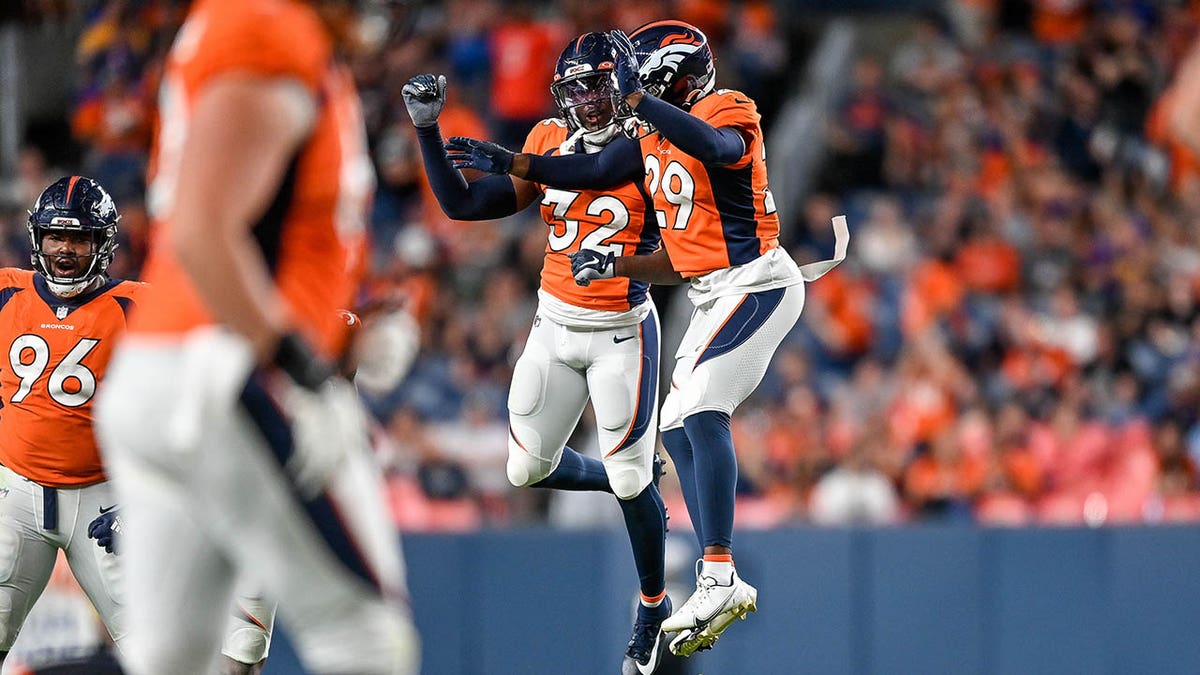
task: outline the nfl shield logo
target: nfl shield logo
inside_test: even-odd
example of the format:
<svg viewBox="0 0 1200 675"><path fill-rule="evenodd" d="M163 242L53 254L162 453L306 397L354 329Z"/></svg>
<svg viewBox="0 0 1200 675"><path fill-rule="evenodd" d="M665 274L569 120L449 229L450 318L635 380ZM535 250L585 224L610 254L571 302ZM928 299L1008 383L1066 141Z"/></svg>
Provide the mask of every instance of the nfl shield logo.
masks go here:
<svg viewBox="0 0 1200 675"><path fill-rule="evenodd" d="M66 317L69 311L67 306L58 306L56 310L56 316L58 319L62 319Z"/></svg>

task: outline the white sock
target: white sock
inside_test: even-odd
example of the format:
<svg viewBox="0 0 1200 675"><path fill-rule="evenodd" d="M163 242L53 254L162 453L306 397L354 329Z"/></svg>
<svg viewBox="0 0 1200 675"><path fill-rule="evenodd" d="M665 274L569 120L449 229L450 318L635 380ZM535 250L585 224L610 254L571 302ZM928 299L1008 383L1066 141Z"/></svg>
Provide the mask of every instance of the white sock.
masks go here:
<svg viewBox="0 0 1200 675"><path fill-rule="evenodd" d="M714 562L705 560L702 565L702 574L716 579L719 584L724 585L731 585L734 571L734 566L732 562Z"/></svg>

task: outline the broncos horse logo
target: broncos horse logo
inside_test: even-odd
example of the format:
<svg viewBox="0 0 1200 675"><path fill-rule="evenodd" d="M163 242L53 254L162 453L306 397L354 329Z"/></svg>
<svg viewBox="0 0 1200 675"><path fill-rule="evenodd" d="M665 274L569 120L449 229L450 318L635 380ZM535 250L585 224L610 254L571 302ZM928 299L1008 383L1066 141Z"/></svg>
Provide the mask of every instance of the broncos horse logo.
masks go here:
<svg viewBox="0 0 1200 675"><path fill-rule="evenodd" d="M685 58L695 53L703 45L698 43L683 43L673 42L655 50L646 56L639 68L639 76L645 81L654 81L659 82L670 81L674 79L671 75L677 72ZM670 74L658 72L665 69ZM669 36L672 38L680 36Z"/></svg>

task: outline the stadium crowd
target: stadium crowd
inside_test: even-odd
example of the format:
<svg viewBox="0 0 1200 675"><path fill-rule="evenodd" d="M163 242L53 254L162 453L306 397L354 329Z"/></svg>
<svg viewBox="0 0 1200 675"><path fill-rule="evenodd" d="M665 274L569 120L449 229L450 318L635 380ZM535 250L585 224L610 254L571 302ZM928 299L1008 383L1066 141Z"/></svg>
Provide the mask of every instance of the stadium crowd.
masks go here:
<svg viewBox="0 0 1200 675"><path fill-rule="evenodd" d="M1162 120L1165 87L1200 26L1197 3L1132 0L1033 2L1022 12L999 0L956 0L942 14L914 18L907 40L888 49L865 44L823 138L828 154L801 212L784 214L787 247L800 262L830 257L830 216L846 212L853 231L850 259L810 288L806 310L758 391L733 421L740 467L739 527L953 519L991 524L1200 522L1200 229L1200 160L1172 140ZM668 14L702 27L715 45L719 86L742 89L758 101L768 128L804 56L768 0L623 0L615 3L452 0L445 3L389 3L376 24L386 42L381 52L356 64L379 182L372 223L377 245L364 302L402 299L422 328L422 356L400 389L370 399L379 421L378 444L390 470L394 515L405 529L462 530L564 518L543 493L515 490L506 481L505 391L533 312L546 232L536 210L501 221L467 224L446 219L428 188L399 90L411 73L445 72L450 82L443 133L496 139L517 147L535 121L554 113L548 89L556 55L572 34L612 26L628 29ZM83 151L79 166L51 167L36 144L22 149L17 194L22 205L66 169L83 171L110 188L122 211L122 252L110 272L135 278L147 236L143 179L158 73L182 14L181 3L164 0L116 0L97 4L78 44L79 79L70 130ZM24 210L5 210L0 265L27 263ZM663 490L674 513L686 512L670 474ZM595 451L586 433L572 447Z"/></svg>

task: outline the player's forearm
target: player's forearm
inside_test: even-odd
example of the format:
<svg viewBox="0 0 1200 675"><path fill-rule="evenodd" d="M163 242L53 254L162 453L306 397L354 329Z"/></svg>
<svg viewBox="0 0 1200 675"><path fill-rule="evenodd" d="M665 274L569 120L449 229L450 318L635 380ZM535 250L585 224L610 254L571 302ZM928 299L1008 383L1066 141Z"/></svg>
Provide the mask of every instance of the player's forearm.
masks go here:
<svg viewBox="0 0 1200 675"><path fill-rule="evenodd" d="M268 275L266 265L250 237L236 242L227 237L198 233L190 228L178 230L173 237L174 253L207 307L217 321L247 338L260 362L266 362L275 351L279 338L287 329L288 319L283 309L284 305Z"/></svg>
<svg viewBox="0 0 1200 675"><path fill-rule="evenodd" d="M726 165L736 163L746 152L745 140L737 130L727 127L715 128L699 118L651 95L642 94L636 98L637 105L633 105L634 94L627 99L640 117L655 127L659 133L672 142L676 147L707 165Z"/></svg>
<svg viewBox="0 0 1200 675"><path fill-rule="evenodd" d="M505 217L517 212L517 201L511 179L506 176L491 176L469 183L447 158L439 126L435 124L428 127L417 127L416 131L423 162L430 185L442 209L448 217L457 220L487 220Z"/></svg>
<svg viewBox="0 0 1200 675"><path fill-rule="evenodd" d="M613 264L615 276L621 276L660 285L677 285L683 283L683 277L673 269L665 248L661 248L652 254L616 257Z"/></svg>
<svg viewBox="0 0 1200 675"><path fill-rule="evenodd" d="M603 190L628 182L642 179L642 159L637 144L625 137L614 138L601 152L590 154L583 153L550 156L519 153L514 156L511 174L541 184L564 189L584 189Z"/></svg>

